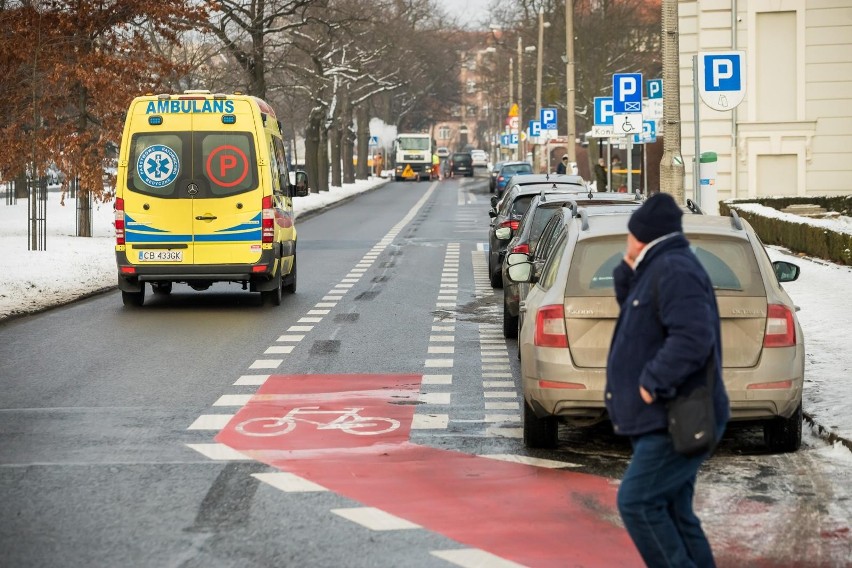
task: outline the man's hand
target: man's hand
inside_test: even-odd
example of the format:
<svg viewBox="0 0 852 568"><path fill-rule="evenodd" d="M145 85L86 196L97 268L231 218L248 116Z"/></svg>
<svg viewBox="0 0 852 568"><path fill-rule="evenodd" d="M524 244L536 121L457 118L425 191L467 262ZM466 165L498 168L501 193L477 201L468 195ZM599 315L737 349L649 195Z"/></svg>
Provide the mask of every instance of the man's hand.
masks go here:
<svg viewBox="0 0 852 568"><path fill-rule="evenodd" d="M641 397L646 404L650 404L654 402L654 398L644 387L640 386L639 388Z"/></svg>

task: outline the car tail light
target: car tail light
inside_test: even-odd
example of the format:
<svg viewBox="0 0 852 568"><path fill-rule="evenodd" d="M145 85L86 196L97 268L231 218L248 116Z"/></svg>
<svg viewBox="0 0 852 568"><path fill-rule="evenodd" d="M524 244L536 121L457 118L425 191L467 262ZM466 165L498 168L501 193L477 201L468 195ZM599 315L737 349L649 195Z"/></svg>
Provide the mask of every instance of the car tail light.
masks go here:
<svg viewBox="0 0 852 568"><path fill-rule="evenodd" d="M536 318L536 322L534 344L541 347L568 347L568 343L564 318L564 309L562 305L550 305L539 308Z"/></svg>
<svg viewBox="0 0 852 568"><path fill-rule="evenodd" d="M497 179L498 182L502 182L505 179L504 176L500 175L502 176L498 176Z"/></svg>
<svg viewBox="0 0 852 568"><path fill-rule="evenodd" d="M530 254L529 244L523 243L525 244L521 244L514 246L511 252L513 253L517 253Z"/></svg>
<svg viewBox="0 0 852 568"><path fill-rule="evenodd" d="M540 388L563 389L586 389L585 385L577 383L552 381L540 380L539 379L538 384Z"/></svg>
<svg viewBox="0 0 852 568"><path fill-rule="evenodd" d="M767 307L767 317L765 334L763 346L767 348L795 346L796 342L795 328L792 310L785 305L769 304Z"/></svg>
<svg viewBox="0 0 852 568"><path fill-rule="evenodd" d="M273 207L273 200L272 196L265 196L262 201L262 243L273 243L274 238L275 211Z"/></svg>
<svg viewBox="0 0 852 568"><path fill-rule="evenodd" d="M116 239L116 245L125 245L125 221L124 200L121 198L116 198L114 209L114 223Z"/></svg>
<svg viewBox="0 0 852 568"><path fill-rule="evenodd" d="M267 271L268 267L267 265L256 265L252 266L252 272L255 273L262 273Z"/></svg>
<svg viewBox="0 0 852 568"><path fill-rule="evenodd" d="M501 228L504 227L508 227L514 231L518 229L520 221L516 219L509 219L500 223L499 227Z"/></svg>

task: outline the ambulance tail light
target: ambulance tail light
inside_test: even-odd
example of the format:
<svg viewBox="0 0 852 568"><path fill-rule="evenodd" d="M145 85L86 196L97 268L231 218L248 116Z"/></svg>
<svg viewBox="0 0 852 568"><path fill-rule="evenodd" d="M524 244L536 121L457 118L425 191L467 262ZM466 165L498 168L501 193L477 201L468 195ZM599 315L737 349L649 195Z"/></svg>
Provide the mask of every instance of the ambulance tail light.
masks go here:
<svg viewBox="0 0 852 568"><path fill-rule="evenodd" d="M795 326L793 318L793 312L787 306L778 304L769 304L767 307L767 314L766 327L764 341L764 347L770 348L779 347L791 347L796 345L796 341Z"/></svg>
<svg viewBox="0 0 852 568"><path fill-rule="evenodd" d="M275 211L273 207L273 200L272 196L265 196L262 201L262 243L273 243L274 238Z"/></svg>
<svg viewBox="0 0 852 568"><path fill-rule="evenodd" d="M568 342L564 316L564 309L562 304L544 306L538 310L536 317L536 322L534 340L534 345L542 347L568 348Z"/></svg>
<svg viewBox="0 0 852 568"><path fill-rule="evenodd" d="M121 198L116 198L114 209L114 224L116 239L116 245L125 245L125 221L124 200Z"/></svg>

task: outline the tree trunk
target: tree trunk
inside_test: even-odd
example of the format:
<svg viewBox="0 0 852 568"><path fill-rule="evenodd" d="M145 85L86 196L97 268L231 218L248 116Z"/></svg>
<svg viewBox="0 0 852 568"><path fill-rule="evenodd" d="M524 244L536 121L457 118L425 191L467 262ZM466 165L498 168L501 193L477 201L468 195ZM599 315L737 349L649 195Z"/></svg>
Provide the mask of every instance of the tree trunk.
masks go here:
<svg viewBox="0 0 852 568"><path fill-rule="evenodd" d="M342 97L341 118L340 116L339 127L341 133L340 142L342 149L342 158L343 182L351 184L355 182L355 176L353 160L353 146L355 137L353 128L352 111L352 107L349 98L348 85L346 85Z"/></svg>
<svg viewBox="0 0 852 568"><path fill-rule="evenodd" d="M341 128L341 121L335 119L332 126L329 130L330 153L331 159L331 186L336 187L342 187L341 162L341 146L344 135L345 128Z"/></svg>
<svg viewBox="0 0 852 568"><path fill-rule="evenodd" d="M305 166L312 192L317 193L320 187L320 178L319 174L320 168L320 135L322 118L322 114L320 110L315 108L310 113L305 135L305 154L304 158Z"/></svg>
<svg viewBox="0 0 852 568"><path fill-rule="evenodd" d="M365 101L354 110L357 118L357 166L356 179L368 179L369 175L369 168L368 164L369 152L369 127L368 108Z"/></svg>
<svg viewBox="0 0 852 568"><path fill-rule="evenodd" d="M321 125L319 131L319 146L317 154L317 163L318 167L317 182L318 191L329 191L329 166L328 129L325 125L325 115L321 119Z"/></svg>

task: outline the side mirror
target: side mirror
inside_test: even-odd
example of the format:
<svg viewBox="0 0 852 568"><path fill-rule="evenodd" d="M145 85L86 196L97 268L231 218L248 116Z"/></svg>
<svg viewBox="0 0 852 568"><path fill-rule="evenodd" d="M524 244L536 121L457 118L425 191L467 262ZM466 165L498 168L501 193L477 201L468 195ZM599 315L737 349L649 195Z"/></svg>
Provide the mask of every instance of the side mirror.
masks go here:
<svg viewBox="0 0 852 568"><path fill-rule="evenodd" d="M508 276L511 281L518 283L533 283L533 264L527 261L514 264L509 264L507 271ZM516 254L511 256L522 256L517 254Z"/></svg>
<svg viewBox="0 0 852 568"><path fill-rule="evenodd" d="M790 282L794 281L799 277L800 269L797 265L783 261L776 261L772 263L778 283Z"/></svg>
<svg viewBox="0 0 852 568"><path fill-rule="evenodd" d="M303 197L309 195L308 178L307 173L300 170L295 172L295 195L298 197Z"/></svg>
<svg viewBox="0 0 852 568"><path fill-rule="evenodd" d="M491 206L496 208L497 204L498 204L499 200L497 196L492 196L490 199Z"/></svg>
<svg viewBox="0 0 852 568"><path fill-rule="evenodd" d="M511 239L512 235L512 229L509 227L500 227L495 232L495 237L499 240L507 240Z"/></svg>
<svg viewBox="0 0 852 568"><path fill-rule="evenodd" d="M507 256L507 263L509 267L513 265L518 264L525 262L529 262L530 259L528 255L523 253L512 253Z"/></svg>
<svg viewBox="0 0 852 568"><path fill-rule="evenodd" d="M489 211L489 217L494 218L497 216L497 212L493 209Z"/></svg>

